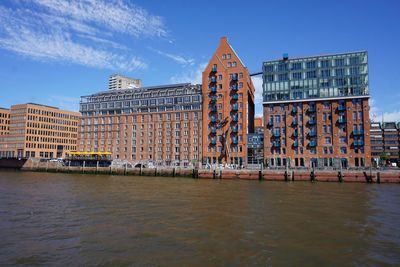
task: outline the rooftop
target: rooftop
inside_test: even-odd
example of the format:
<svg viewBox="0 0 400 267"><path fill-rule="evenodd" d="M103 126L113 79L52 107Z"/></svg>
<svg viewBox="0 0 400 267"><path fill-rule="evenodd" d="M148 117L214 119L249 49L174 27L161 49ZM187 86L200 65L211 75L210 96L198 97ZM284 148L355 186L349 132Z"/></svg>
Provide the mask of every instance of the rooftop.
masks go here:
<svg viewBox="0 0 400 267"><path fill-rule="evenodd" d="M307 59L311 58L328 57L336 56L349 55L361 53L369 53L365 50L363 51L355 51L342 53L330 54L325 54L308 56L290 57L289 56L287 60L282 59L284 58L265 61L263 62L265 63L270 62L268 63L275 62L288 61L292 60Z"/></svg>

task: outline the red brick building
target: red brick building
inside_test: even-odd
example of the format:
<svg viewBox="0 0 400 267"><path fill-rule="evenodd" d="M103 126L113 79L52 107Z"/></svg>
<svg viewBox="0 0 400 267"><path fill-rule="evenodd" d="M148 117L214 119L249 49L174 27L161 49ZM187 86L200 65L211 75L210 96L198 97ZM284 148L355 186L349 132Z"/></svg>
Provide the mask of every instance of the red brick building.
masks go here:
<svg viewBox="0 0 400 267"><path fill-rule="evenodd" d="M202 137L203 141L202 152L203 150L203 163L226 163L231 164L246 165L247 157L247 135L254 131L254 86L250 77L248 70L228 42L226 37L222 37L219 46L206 67L202 76L202 89L203 101L202 105L203 117Z"/></svg>
<svg viewBox="0 0 400 267"><path fill-rule="evenodd" d="M367 52L355 52L351 53L290 59L286 55L280 60L264 62L263 68L264 150L265 165L278 167L289 166L304 167L365 167L371 164L368 77Z"/></svg>

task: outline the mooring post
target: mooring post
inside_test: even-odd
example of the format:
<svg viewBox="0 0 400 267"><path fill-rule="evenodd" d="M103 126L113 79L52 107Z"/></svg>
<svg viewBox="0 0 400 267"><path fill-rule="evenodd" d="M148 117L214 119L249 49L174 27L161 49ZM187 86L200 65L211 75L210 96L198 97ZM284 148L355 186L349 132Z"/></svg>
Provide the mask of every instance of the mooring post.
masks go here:
<svg viewBox="0 0 400 267"><path fill-rule="evenodd" d="M294 170L292 170L292 177L291 177L293 182L294 180L295 182L295 176L294 178L295 174L294 176Z"/></svg>
<svg viewBox="0 0 400 267"><path fill-rule="evenodd" d="M380 172L377 172L377 183L380 184Z"/></svg>
<svg viewBox="0 0 400 267"><path fill-rule="evenodd" d="M85 161L83 161L82 173L84 173L85 165Z"/></svg>
<svg viewBox="0 0 400 267"><path fill-rule="evenodd" d="M96 164L96 175L98 173L99 163L99 161L97 161Z"/></svg>

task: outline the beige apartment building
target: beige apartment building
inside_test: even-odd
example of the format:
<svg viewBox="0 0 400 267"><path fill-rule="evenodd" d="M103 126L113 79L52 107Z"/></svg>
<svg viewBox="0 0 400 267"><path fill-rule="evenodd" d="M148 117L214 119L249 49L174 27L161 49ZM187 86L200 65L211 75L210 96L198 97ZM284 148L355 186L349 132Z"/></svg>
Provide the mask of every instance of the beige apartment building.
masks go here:
<svg viewBox="0 0 400 267"><path fill-rule="evenodd" d="M77 149L77 136L80 113L62 110L54 107L31 103L21 104L11 106L9 113L9 133L5 135L0 135L0 157L19 158L39 157L42 158L55 158L64 157L66 153Z"/></svg>
<svg viewBox="0 0 400 267"><path fill-rule="evenodd" d="M118 90L111 90L81 97L80 110L82 114L78 139L78 151L83 152L112 152L112 158L137 163L152 163L159 166L164 165L185 166L194 165L201 160L201 129L202 125L201 104L201 85L185 84L177 84Z"/></svg>
<svg viewBox="0 0 400 267"><path fill-rule="evenodd" d="M10 115L10 109L0 108L0 136L5 135L9 133Z"/></svg>
<svg viewBox="0 0 400 267"><path fill-rule="evenodd" d="M114 74L109 76L109 82L108 86L109 90L116 90L131 89L143 87L140 79L136 79L127 77L117 74Z"/></svg>

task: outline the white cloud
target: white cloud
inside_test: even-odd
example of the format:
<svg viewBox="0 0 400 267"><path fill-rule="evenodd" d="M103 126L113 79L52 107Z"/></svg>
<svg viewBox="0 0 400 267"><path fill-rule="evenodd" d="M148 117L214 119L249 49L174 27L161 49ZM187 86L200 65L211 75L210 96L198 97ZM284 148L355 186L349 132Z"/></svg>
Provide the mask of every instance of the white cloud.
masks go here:
<svg viewBox="0 0 400 267"><path fill-rule="evenodd" d="M161 51L156 49L150 48L153 52L154 51L159 54L166 57L171 59L175 61L180 64L185 65L194 65L194 59L190 58L186 58L182 56L178 55L176 55L164 52Z"/></svg>
<svg viewBox="0 0 400 267"><path fill-rule="evenodd" d="M0 48L8 50L25 56L44 61L51 60L79 64L86 66L129 71L146 68L147 64L143 60L136 56L123 45L115 41L114 35L120 33L135 37L158 37L166 36L166 30L161 18L150 14L142 8L119 1L89 0L32 0L28 2L16 2L16 7L11 9L0 6Z"/></svg>
<svg viewBox="0 0 400 267"><path fill-rule="evenodd" d="M125 33L137 37L145 35L146 36L166 36L167 33L161 17L152 15L150 14L144 9L135 5L116 0L100 1L102 0L32 0L32 2L46 8L50 11L61 16L65 16L76 20L88 23L93 23L107 28L115 32Z"/></svg>
<svg viewBox="0 0 400 267"><path fill-rule="evenodd" d="M387 122L391 121L400 122L400 110L396 110L388 112L386 111L382 111L376 104L376 102L372 97L369 102L370 106L370 118L372 121L379 122L383 121Z"/></svg>
<svg viewBox="0 0 400 267"><path fill-rule="evenodd" d="M263 97L262 95L263 91L262 86L263 81L261 77L257 76L252 76L254 77L251 77L253 84L255 88L255 112L256 116L261 117L263 116L262 105L263 101Z"/></svg>
<svg viewBox="0 0 400 267"><path fill-rule="evenodd" d="M186 83L201 84L202 82L202 73L207 65L208 64L206 61L205 63L201 63L196 66L193 68L180 74L175 75L171 77L170 81L173 83Z"/></svg>

